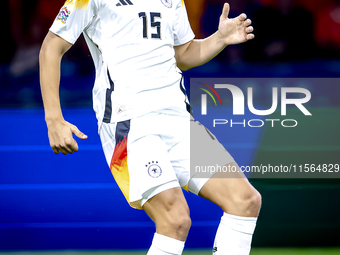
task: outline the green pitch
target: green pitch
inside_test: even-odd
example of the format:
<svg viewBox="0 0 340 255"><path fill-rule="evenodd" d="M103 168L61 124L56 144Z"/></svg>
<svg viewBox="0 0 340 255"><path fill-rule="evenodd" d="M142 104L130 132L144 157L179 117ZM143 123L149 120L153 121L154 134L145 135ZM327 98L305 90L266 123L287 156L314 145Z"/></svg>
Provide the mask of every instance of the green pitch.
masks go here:
<svg viewBox="0 0 340 255"><path fill-rule="evenodd" d="M251 255L340 255L340 248L254 248L251 253ZM118 252L110 251L102 252L88 251L84 252L78 251L66 251L42 252L39 251L35 252L0 252L0 255L145 255L147 251L123 252ZM182 255L210 255L213 253L209 250L202 251L200 250L193 250L189 251L185 251Z"/></svg>

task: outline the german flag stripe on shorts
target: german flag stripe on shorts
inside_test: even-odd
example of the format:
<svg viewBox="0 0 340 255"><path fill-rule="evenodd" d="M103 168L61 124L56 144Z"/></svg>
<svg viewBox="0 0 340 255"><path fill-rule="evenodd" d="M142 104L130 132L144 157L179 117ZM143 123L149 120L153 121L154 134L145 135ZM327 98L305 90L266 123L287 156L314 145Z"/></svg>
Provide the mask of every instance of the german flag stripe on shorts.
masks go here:
<svg viewBox="0 0 340 255"><path fill-rule="evenodd" d="M111 172L117 183L124 195L127 201L129 202L130 181L127 160L127 146L128 134L130 130L130 119L122 122L118 122L117 124L115 138L116 136L116 142L115 147L110 166Z"/></svg>

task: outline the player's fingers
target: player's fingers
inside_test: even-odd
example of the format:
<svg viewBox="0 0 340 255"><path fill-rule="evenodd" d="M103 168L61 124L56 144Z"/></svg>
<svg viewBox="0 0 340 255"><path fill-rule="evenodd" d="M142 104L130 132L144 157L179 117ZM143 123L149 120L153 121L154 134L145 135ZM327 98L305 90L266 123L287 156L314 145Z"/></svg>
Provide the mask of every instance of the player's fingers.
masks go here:
<svg viewBox="0 0 340 255"><path fill-rule="evenodd" d="M77 136L78 138L83 139L87 139L87 135L86 135L79 130L76 126L72 126L71 128L71 132Z"/></svg>
<svg viewBox="0 0 340 255"><path fill-rule="evenodd" d="M51 146L52 149L54 153L58 155L60 151L59 152L59 148L58 150L55 146Z"/></svg>
<svg viewBox="0 0 340 255"><path fill-rule="evenodd" d="M247 16L245 13L243 13L238 16L238 17L240 21L242 21L246 20Z"/></svg>
<svg viewBox="0 0 340 255"><path fill-rule="evenodd" d="M67 155L69 153L66 149L65 151L65 148L60 147L59 149L60 151L63 155Z"/></svg>
<svg viewBox="0 0 340 255"><path fill-rule="evenodd" d="M67 153L72 154L74 152L73 145L73 141L72 143L73 138L68 138L64 140L64 144L60 145L60 149L62 153L63 151Z"/></svg>
<svg viewBox="0 0 340 255"><path fill-rule="evenodd" d="M79 148L77 142L73 139L70 140L66 142L65 140L68 149L71 151L71 155L73 152L77 152Z"/></svg>
<svg viewBox="0 0 340 255"><path fill-rule="evenodd" d="M221 18L226 19L228 18L229 13L230 9L230 5L227 3L225 3L223 7L223 9L222 13Z"/></svg>
<svg viewBox="0 0 340 255"><path fill-rule="evenodd" d="M244 23L245 26L250 26L252 22L250 19L247 19Z"/></svg>
<svg viewBox="0 0 340 255"><path fill-rule="evenodd" d="M251 33L249 33L250 34L247 34L246 38L248 39L246 40L250 40L255 38L255 35Z"/></svg>
<svg viewBox="0 0 340 255"><path fill-rule="evenodd" d="M246 33L250 33L254 31L254 28L251 26L250 26L246 28Z"/></svg>

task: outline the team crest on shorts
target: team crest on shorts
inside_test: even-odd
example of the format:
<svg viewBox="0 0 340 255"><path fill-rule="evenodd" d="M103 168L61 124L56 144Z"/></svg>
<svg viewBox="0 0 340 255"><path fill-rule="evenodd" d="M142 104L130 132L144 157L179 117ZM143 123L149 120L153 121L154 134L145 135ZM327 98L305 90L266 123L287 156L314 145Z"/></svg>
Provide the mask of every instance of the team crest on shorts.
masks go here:
<svg viewBox="0 0 340 255"><path fill-rule="evenodd" d="M172 0L161 0L161 1L167 8L171 8L172 6Z"/></svg>
<svg viewBox="0 0 340 255"><path fill-rule="evenodd" d="M158 161L154 161L150 162L147 162L149 163L145 166L148 168L148 173L151 177L156 178L157 178L162 174L162 170L160 166L158 165Z"/></svg>
<svg viewBox="0 0 340 255"><path fill-rule="evenodd" d="M68 18L71 13L68 9L67 6L63 6L59 13L57 17L57 20L59 20L64 24L66 24L66 22Z"/></svg>

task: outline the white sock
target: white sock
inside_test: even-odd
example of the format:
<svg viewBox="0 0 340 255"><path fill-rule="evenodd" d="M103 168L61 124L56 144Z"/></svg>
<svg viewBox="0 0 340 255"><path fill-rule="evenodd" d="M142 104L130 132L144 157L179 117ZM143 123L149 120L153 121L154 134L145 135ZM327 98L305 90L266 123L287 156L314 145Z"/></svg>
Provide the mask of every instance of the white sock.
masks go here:
<svg viewBox="0 0 340 255"><path fill-rule="evenodd" d="M254 232L256 224L257 218L255 217L246 217L236 216L225 213L221 218L221 221L216 234L214 243L213 254L216 255L249 255L251 247L252 236Z"/></svg>
<svg viewBox="0 0 340 255"><path fill-rule="evenodd" d="M185 242L169 237L156 233L155 234L152 243L152 244L147 254L148 255L170 255L168 254L175 255L181 255L183 251Z"/></svg>

